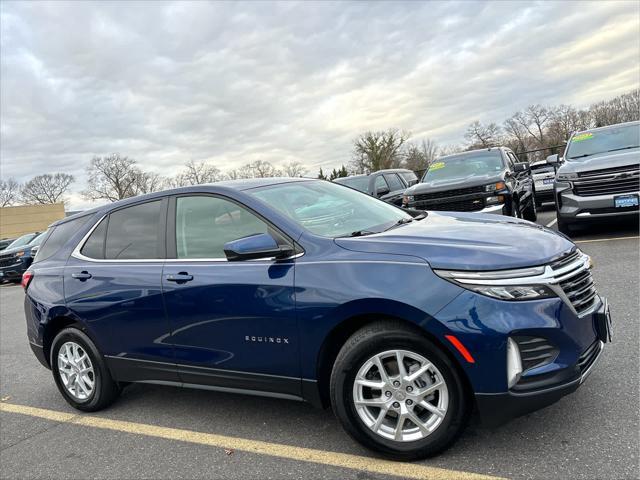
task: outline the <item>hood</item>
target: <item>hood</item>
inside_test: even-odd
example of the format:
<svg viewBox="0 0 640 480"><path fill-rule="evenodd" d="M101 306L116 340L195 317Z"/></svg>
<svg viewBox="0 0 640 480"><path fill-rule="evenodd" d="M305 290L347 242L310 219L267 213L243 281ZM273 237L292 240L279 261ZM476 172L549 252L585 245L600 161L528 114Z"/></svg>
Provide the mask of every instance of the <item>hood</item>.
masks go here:
<svg viewBox="0 0 640 480"><path fill-rule="evenodd" d="M15 253L20 251L24 251L28 254L35 245L34 245L26 244L28 245L23 245L18 247L14 247L10 249L5 249L0 251L0 256L9 255L15 254Z"/></svg>
<svg viewBox="0 0 640 480"><path fill-rule="evenodd" d="M427 181L414 185L404 192L407 195L413 195L427 193L431 193L453 189L467 188L495 183L504 180L503 172L493 172L481 175L476 174L465 177L450 179L441 179L434 181Z"/></svg>
<svg viewBox="0 0 640 480"><path fill-rule="evenodd" d="M487 214L448 212L430 212L427 218L397 227L386 232L360 237L335 239L336 243L343 248L360 252L417 256L425 260L434 268L458 270L496 270L526 267L544 264L572 250L576 246L564 236L549 229L530 222L513 218Z"/></svg>
<svg viewBox="0 0 640 480"><path fill-rule="evenodd" d="M625 150L615 152L603 153L579 159L566 161L558 168L558 173L578 173L610 168L638 165L640 162L640 148Z"/></svg>

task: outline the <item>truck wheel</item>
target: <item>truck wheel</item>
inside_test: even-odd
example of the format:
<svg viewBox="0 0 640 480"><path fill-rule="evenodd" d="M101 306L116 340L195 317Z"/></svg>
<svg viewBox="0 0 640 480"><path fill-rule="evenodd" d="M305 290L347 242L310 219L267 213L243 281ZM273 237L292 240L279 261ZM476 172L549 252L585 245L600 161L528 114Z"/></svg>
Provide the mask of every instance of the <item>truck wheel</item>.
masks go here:
<svg viewBox="0 0 640 480"><path fill-rule="evenodd" d="M523 213L523 217L524 219L529 221L534 222L537 220L537 212L536 203L534 198L532 198L529 204Z"/></svg>
<svg viewBox="0 0 640 480"><path fill-rule="evenodd" d="M80 330L72 327L64 329L53 339L51 350L50 363L55 382L62 395L69 404L79 410L91 412L105 408L115 401L120 392L120 387L112 378L108 369L102 357L89 337Z"/></svg>
<svg viewBox="0 0 640 480"><path fill-rule="evenodd" d="M448 447L463 431L469 418L470 406L461 377L452 361L433 343L415 331L395 322L377 322L363 328L352 335L341 349L336 359L331 376L330 394L333 410L345 430L356 440L371 449L400 460L412 460L434 455Z"/></svg>

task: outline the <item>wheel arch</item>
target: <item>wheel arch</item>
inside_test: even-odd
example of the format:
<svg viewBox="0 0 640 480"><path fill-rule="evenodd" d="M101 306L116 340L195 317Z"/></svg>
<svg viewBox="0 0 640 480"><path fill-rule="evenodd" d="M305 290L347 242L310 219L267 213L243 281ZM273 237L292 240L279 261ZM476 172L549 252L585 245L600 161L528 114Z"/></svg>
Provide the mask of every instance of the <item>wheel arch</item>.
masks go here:
<svg viewBox="0 0 640 480"><path fill-rule="evenodd" d="M86 329L82 323L72 317L72 316L62 314L53 317L45 324L42 335L44 356L50 368L51 366L51 348L53 341L60 331L66 328L72 327L76 328L84 333L96 344L90 332Z"/></svg>
<svg viewBox="0 0 640 480"><path fill-rule="evenodd" d="M340 350L349 338L356 332L368 324L381 321L398 324L428 339L447 356L456 369L462 380L466 394L472 401L473 393L470 379L451 350L437 335L411 321L401 317L383 313L379 314L365 313L347 318L335 325L325 338L318 352L316 368L317 389L321 406L327 408L330 404L329 393L330 379L333 366Z"/></svg>

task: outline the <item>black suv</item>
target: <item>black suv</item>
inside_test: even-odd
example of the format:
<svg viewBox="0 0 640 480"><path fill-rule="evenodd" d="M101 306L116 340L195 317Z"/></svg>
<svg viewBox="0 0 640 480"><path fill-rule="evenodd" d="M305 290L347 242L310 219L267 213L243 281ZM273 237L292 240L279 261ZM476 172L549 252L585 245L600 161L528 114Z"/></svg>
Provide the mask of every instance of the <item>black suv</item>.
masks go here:
<svg viewBox="0 0 640 480"><path fill-rule="evenodd" d="M494 213L517 217L532 221L537 220L534 185L529 162L520 162L510 149L501 146L487 149L477 150L442 157L430 165L420 183L408 189L403 198L403 207L415 209Z"/></svg>
<svg viewBox="0 0 640 480"><path fill-rule="evenodd" d="M402 196L405 190L418 182L418 178L413 171L406 169L386 169L367 174L338 178L333 181L345 185L383 200L398 206L402 206Z"/></svg>

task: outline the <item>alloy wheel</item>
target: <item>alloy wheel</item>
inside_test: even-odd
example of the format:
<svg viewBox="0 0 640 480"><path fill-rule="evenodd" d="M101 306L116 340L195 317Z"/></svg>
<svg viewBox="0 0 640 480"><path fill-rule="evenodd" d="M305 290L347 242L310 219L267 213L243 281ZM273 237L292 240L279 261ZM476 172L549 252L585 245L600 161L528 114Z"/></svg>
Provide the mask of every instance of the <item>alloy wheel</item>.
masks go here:
<svg viewBox="0 0 640 480"><path fill-rule="evenodd" d="M398 442L409 442L419 440L433 433L443 423L449 404L449 394L445 379L436 366L423 356L407 350L390 350L375 355L367 360L359 370L355 378L353 388L353 399L358 416L367 427L381 437Z"/></svg>
<svg viewBox="0 0 640 480"><path fill-rule="evenodd" d="M58 371L63 384L66 390L71 396L77 400L83 401L89 398L93 392L95 385L95 376L93 366L87 353L81 345L71 341L63 344L58 353Z"/></svg>

